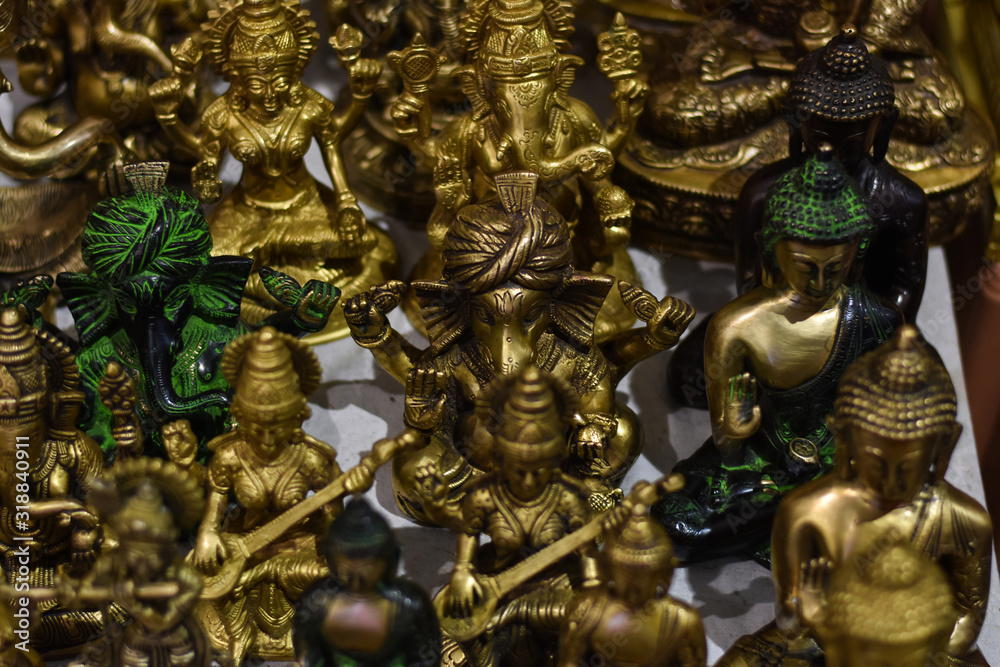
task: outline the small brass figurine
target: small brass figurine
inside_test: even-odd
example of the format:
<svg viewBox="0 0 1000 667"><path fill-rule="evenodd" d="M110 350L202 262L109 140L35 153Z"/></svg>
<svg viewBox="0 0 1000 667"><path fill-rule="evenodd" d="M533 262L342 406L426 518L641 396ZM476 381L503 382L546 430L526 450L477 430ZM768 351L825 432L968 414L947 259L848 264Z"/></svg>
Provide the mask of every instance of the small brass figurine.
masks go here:
<svg viewBox="0 0 1000 667"><path fill-rule="evenodd" d="M8 582L33 588L51 585L57 571L80 577L90 569L98 552L99 530L94 516L81 503L93 481L100 475L104 458L95 441L74 426L85 397L78 386L79 375L74 357L66 345L47 332L29 327L18 309L0 310L0 501L0 564ZM40 602L32 614L31 644L40 650L70 649L100 635L103 620L95 609L70 610L54 599Z"/></svg>
<svg viewBox="0 0 1000 667"><path fill-rule="evenodd" d="M595 320L614 282L611 277L573 271L570 241L563 218L535 195L535 175L518 173L497 176L500 199L461 209L443 242L444 281L413 283L432 342L427 350L419 350L390 327L386 314L400 302L402 283L383 285L344 302L344 311L356 342L370 350L380 365L407 387L407 408L435 404L443 394L449 403L440 424L426 425L432 439L424 449L396 453L393 459L393 483L400 509L419 521L429 520L422 506L427 497L415 480L417 471L429 462L438 467L455 493L466 477L493 469L496 457L489 410L476 410L477 399L494 378L515 374L534 363L570 386L578 399L569 442L569 471L594 493L607 493L619 483L644 446L641 426L633 411L615 397L616 384L640 361L674 345L694 314L690 305L669 296L659 301L640 288L620 283L626 306L647 326L618 334L600 345L595 342Z"/></svg>
<svg viewBox="0 0 1000 667"><path fill-rule="evenodd" d="M491 0L470 5L462 28L466 65L454 71L473 108L459 115L436 135L427 132L425 88L404 78L404 90L390 112L400 135L433 172L436 203L427 226L431 249L413 274L420 279L437 279L440 275L444 238L462 207L482 202L495 195L495 177L501 172L528 171L538 174L549 201L589 243L598 243L605 270L619 280L637 283L635 269L623 245L614 243L605 248L603 231L609 221L596 215L604 210L590 205L592 196L608 186L614 159L635 126L647 89L634 68L640 58L638 45L620 15L609 33L602 36L603 53L597 64L614 84L615 115L605 126L587 104L567 94L582 59L564 52L572 30L573 12L569 2ZM597 338L604 339L633 325L630 314L613 294L600 321ZM422 326L413 307L408 314L415 325ZM580 256L576 260L579 268L590 269Z"/></svg>
<svg viewBox="0 0 1000 667"><path fill-rule="evenodd" d="M863 667L878 664L906 667L925 667L929 664L965 665L963 661L942 661L957 614L952 587L941 568L906 545L886 549L862 570L851 564L843 564L831 574L825 613L817 630L827 667Z"/></svg>
<svg viewBox="0 0 1000 667"><path fill-rule="evenodd" d="M757 236L763 225L768 191L780 177L799 166L825 142L833 146L843 167L858 184L873 221L871 237L858 254L863 261L861 269L869 291L898 307L907 322L914 322L922 297L926 275L928 246L927 199L922 189L885 160L891 133L898 115L893 81L883 61L871 55L853 27L848 25L824 46L802 59L793 75L785 103L792 155L767 165L755 172L742 187L734 220L737 290L742 295L763 283L764 268ZM708 407L698 390L704 369L703 341L708 319L677 348L668 368L668 383L676 398L700 407Z"/></svg>
<svg viewBox="0 0 1000 667"><path fill-rule="evenodd" d="M714 315L706 337L706 376L713 436L694 455L674 468L686 477L689 487L653 508L653 513L667 528L682 559L689 561L763 549L758 558L765 558L771 523L780 498L791 489L829 470L833 463L834 441L825 420L832 407L836 386L848 365L864 352L882 344L900 323L899 311L874 295L855 279L857 255L871 230L870 218L857 187L836 160L828 144L802 166L779 179L769 193L760 240L767 276L763 285L734 300Z"/></svg>
<svg viewBox="0 0 1000 667"><path fill-rule="evenodd" d="M649 517L648 506L636 503L629 508L623 524L612 530L605 529L606 539L600 555L601 577L597 586L583 589L575 595L568 608L560 639L558 664L562 667L577 667L582 664L605 664L611 667L666 665L681 667L703 667L706 663L706 639L699 611L669 597L667 593L676 564L671 543L663 529Z"/></svg>
<svg viewBox="0 0 1000 667"><path fill-rule="evenodd" d="M321 491L341 474L333 449L302 432L302 423L311 414L305 398L317 388L321 375L320 363L306 344L269 326L231 342L223 356L220 368L235 391L231 409L238 427L208 443L214 454L207 467L208 500L193 552L193 564L210 577L203 595L208 599L197 609L217 649L229 648L237 665L249 654L266 659L290 659L293 654L291 639L293 605L307 587L326 573L318 543L329 521L340 510L335 498L326 498L322 505L309 498L318 514L287 520L281 529L271 522L303 503L309 491ZM243 542L252 536L260 541L250 548Z"/></svg>
<svg viewBox="0 0 1000 667"><path fill-rule="evenodd" d="M950 457L962 428L956 423L957 401L951 380L936 352L921 340L915 328L904 325L889 342L857 360L840 381L830 423L837 440L837 463L833 472L789 494L777 512L772 538L772 562L776 588L777 623L739 640L720 665L756 665L774 655L786 656L785 665L823 664L815 633L839 611L828 608L835 598L828 575L842 570L878 568L878 555L901 542L937 564L945 571L952 589L953 615L943 656L953 664L982 660L975 648L988 598L992 563L992 526L989 515L977 502L944 480ZM837 626L825 625L826 632Z"/></svg>
<svg viewBox="0 0 1000 667"><path fill-rule="evenodd" d="M175 74L155 84L151 90L159 121L169 136L199 158L190 176L199 199L205 202L220 201L208 215L216 252L253 258L256 268L274 266L302 283L313 278L336 284L349 294L390 277L397 257L389 237L368 224L346 180L339 144L358 121L382 69L376 61L357 57L363 35L347 25L331 39L350 75L351 101L343 111L336 111L332 103L300 80L318 41L315 24L298 3L279 0L244 0L224 4L204 27L201 47L190 39L174 51ZM230 84L226 92L206 109L197 132L180 121L176 111L195 65L203 58ZM274 303L265 285L252 277L244 309L249 322L258 323L274 312ZM234 190L223 197L219 173L222 156L227 149L243 164L243 176ZM306 168L304 157L314 138L319 144L333 190L317 182ZM342 321L334 317L318 340L347 334Z"/></svg>
<svg viewBox="0 0 1000 667"><path fill-rule="evenodd" d="M594 569L593 536L575 551L565 551L560 559L547 561L551 569L520 567L516 581L503 582L501 573L587 524L591 512L583 487L559 471L567 452L567 434L571 426L572 396L535 367L529 367L512 377L498 379L498 393L496 446L499 466L492 474L470 481L461 502L449 504L444 481L430 465L423 473L435 501L426 508L441 523L459 533L454 568L448 585L435 600L448 635L459 642L472 665L508 664L512 659L523 665L545 664L551 659L564 610L574 590L569 574ZM490 536L490 548L479 548L480 533ZM482 577L495 574L489 582Z"/></svg>
<svg viewBox="0 0 1000 667"><path fill-rule="evenodd" d="M188 419L204 442L225 430L228 423L229 386L218 366L224 345L250 329L241 318L241 297L253 261L241 257L209 256L213 248L207 223L196 200L181 191L164 187L167 163L139 163L126 169L134 193L101 202L91 213L83 238L83 255L92 273L62 273L57 280L73 315L81 344L77 357L88 401L80 424L107 449L111 446L114 411L98 399L100 384L111 361L126 369L136 384L139 412L147 446L153 452L162 453L161 427L174 420ZM296 334L322 330L339 297L336 286L312 280L303 287L279 273L265 270L264 280L284 309L264 321Z"/></svg>
<svg viewBox="0 0 1000 667"><path fill-rule="evenodd" d="M401 551L387 523L362 497L348 502L343 512L332 523L323 545L331 576L316 582L297 604L293 637L298 661L304 667L388 667L396 665L411 667L438 667L441 656L441 640L436 613L426 592L417 585L395 575Z"/></svg>
<svg viewBox="0 0 1000 667"><path fill-rule="evenodd" d="M82 657L70 664L74 667L209 667L214 656L205 631L193 611L201 588L202 578L178 553L176 543L182 530L191 529L200 518L204 504L203 492L194 478L170 462L146 458L117 463L104 477L103 484L94 488L89 498L111 530L117 545L99 557L93 569L83 582L62 582L70 597L80 600L101 600L106 605L115 602L128 615L122 626L107 618L105 643L89 647Z"/></svg>

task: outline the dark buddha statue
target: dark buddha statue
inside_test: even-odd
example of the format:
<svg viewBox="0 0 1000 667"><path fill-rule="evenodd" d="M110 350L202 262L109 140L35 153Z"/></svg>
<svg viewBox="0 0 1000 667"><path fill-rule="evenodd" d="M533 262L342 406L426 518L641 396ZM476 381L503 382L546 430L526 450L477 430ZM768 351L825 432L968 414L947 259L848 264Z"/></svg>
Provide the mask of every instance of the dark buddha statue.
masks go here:
<svg viewBox="0 0 1000 667"><path fill-rule="evenodd" d="M891 133L898 115L892 80L884 64L870 54L849 24L829 42L800 61L787 93L785 117L789 128L790 156L761 168L748 179L741 190L737 215L735 248L737 291L741 295L768 281L764 271L758 241L768 191L780 177L799 166L825 142L834 146L841 164L859 186L873 224L871 236L860 247L856 266L870 292L898 307L907 322L914 322L924 289L928 250L927 199L922 189L885 160ZM706 409L704 340L709 316L678 345L668 367L668 385L677 401Z"/></svg>
<svg viewBox="0 0 1000 667"><path fill-rule="evenodd" d="M723 307L712 318L705 337L707 390L713 437L673 470L685 476L685 488L653 505L652 513L667 529L680 557L688 562L748 552L760 560L767 560L771 522L782 496L833 467L834 443L827 421L840 377L857 356L882 344L901 323L899 310L869 289L859 274L858 259L870 239L873 222L859 188L835 159L832 146L824 143L804 164L778 177L761 206L760 242L763 279L760 284Z"/></svg>
<svg viewBox="0 0 1000 667"><path fill-rule="evenodd" d="M441 642L437 616L425 591L411 582L395 577L401 550L386 521L361 497L351 501L331 525L324 545L331 575L315 583L299 602L295 614L293 638L298 663L306 667L391 667L399 665L410 667L429 667L440 664Z"/></svg>

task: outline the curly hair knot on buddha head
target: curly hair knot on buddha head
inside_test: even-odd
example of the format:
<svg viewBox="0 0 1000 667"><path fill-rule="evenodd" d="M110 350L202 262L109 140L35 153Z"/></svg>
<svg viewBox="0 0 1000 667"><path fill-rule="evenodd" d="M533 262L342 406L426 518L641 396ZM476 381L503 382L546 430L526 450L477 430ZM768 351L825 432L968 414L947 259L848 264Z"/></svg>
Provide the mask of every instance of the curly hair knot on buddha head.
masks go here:
<svg viewBox="0 0 1000 667"><path fill-rule="evenodd" d="M915 327L907 325L903 327L886 343L863 356L850 366L841 380L834 405L834 417L837 422L856 424L861 428L892 440L906 440L936 435L949 435L956 429L957 401L954 387L946 368L935 351L923 341Z"/></svg>
<svg viewBox="0 0 1000 667"><path fill-rule="evenodd" d="M858 39L856 29L849 24L842 27L840 34L834 37L823 47L811 53L799 62L790 84L786 98L786 119L794 127L808 115L834 122L857 122L866 121L891 112L895 104L894 86L885 64L871 55L863 42Z"/></svg>
<svg viewBox="0 0 1000 667"><path fill-rule="evenodd" d="M462 285L474 293L482 293L512 282L531 289L550 290L564 282L572 273L572 252L568 228L562 216L549 205L535 197L536 175L526 172L497 175L499 198L482 204L467 206L460 210L444 241L444 276L447 281Z"/></svg>
<svg viewBox="0 0 1000 667"><path fill-rule="evenodd" d="M823 245L849 243L865 238L870 232L873 225L858 187L835 158L833 148L828 144L823 144L817 153L799 167L781 176L769 190L765 206L764 223L760 236L764 258L773 264L773 249L779 240L790 239Z"/></svg>

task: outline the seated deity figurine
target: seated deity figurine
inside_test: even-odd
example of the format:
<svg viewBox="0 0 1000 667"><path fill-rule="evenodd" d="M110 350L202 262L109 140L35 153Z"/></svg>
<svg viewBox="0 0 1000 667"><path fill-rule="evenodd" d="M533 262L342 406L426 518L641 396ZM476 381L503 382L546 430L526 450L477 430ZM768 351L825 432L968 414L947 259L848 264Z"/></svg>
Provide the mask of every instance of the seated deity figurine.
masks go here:
<svg viewBox="0 0 1000 667"><path fill-rule="evenodd" d="M686 477L686 488L653 507L653 515L666 527L683 561L692 561L748 551L765 560L771 524L781 497L793 488L829 470L833 463L833 437L825 424L839 379L855 358L884 342L901 322L897 309L874 296L856 277L856 257L872 226L859 190L836 160L831 146L825 145L800 167L779 179L769 193L760 241L767 275L763 285L732 301L713 317L706 339L706 370L713 437L674 469Z"/></svg>
<svg viewBox="0 0 1000 667"><path fill-rule="evenodd" d="M790 134L790 155L757 170L743 185L734 222L737 289L741 295L763 284L764 270L761 251L756 239L762 225L768 192L780 177L799 166L825 143L832 145L842 166L858 184L874 225L870 240L858 254L864 265L859 267L869 291L898 307L907 322L914 322L922 297L926 276L928 245L928 203L923 190L884 159L898 112L893 82L883 60L872 56L849 24L825 45L801 60L793 75L785 102L785 116ZM677 400L700 407L708 407L703 390L704 338L709 319L705 319L676 349L668 365L668 385Z"/></svg>
<svg viewBox="0 0 1000 667"><path fill-rule="evenodd" d="M442 621L447 633L452 618L489 620L482 632L470 637L456 637L470 664L483 666L504 665L550 665L565 608L581 575L593 577L596 566L593 540L510 590L501 589L493 608L482 604L490 586L480 578L501 573L585 525L591 513L583 487L559 469L567 455L567 437L572 421L574 393L532 365L509 378L499 378L491 387L488 402L499 426L496 435L498 467L490 474L468 481L461 501L449 500L446 485L434 466L428 465L420 474L431 498L425 509L438 522L459 534L450 584L440 593ZM480 533L490 537L490 544L480 547Z"/></svg>
<svg viewBox="0 0 1000 667"><path fill-rule="evenodd" d="M167 162L128 164L124 171L134 191L100 202L91 212L82 238L83 256L89 272L60 274L57 281L73 316L79 340L77 359L86 400L79 424L107 450L111 448L114 412L98 399L99 386L111 361L125 369L134 382L139 400L134 403L150 453L162 454L161 427L175 420L188 419L201 439L200 458L206 457L205 442L228 429L231 389L218 365L224 346L252 328L242 317L241 300L253 262L243 257L213 255L213 240L198 201L182 191L166 186ZM299 335L323 330L340 294L336 286L313 279L301 286L287 276L265 268L264 279L282 309L262 322Z"/></svg>
<svg viewBox="0 0 1000 667"><path fill-rule="evenodd" d="M699 611L669 597L667 593L676 563L671 542L662 528L649 517L648 506L638 504L631 507L623 525L605 532L606 537L600 556L600 577L596 586L586 587L575 595L568 608L560 639L558 666L565 667L601 664L610 667L651 667L655 665L674 667L703 667L706 663L706 639ZM628 641L621 641L624 632Z"/></svg>
<svg viewBox="0 0 1000 667"><path fill-rule="evenodd" d="M892 665L898 667L926 667L929 663L961 667L972 663L950 658L945 662L939 658L944 655L957 614L952 587L946 575L938 565L907 546L901 545L882 550L863 570L850 563L844 563L831 573L825 612L816 629L827 667L868 667L872 665Z"/></svg>
<svg viewBox="0 0 1000 667"><path fill-rule="evenodd" d="M436 613L426 592L413 582L398 577L396 572L400 557L400 548L388 524L364 498L354 498L333 522L323 544L331 575L320 580L307 590L296 606L293 635L296 657L302 667L385 667L397 665L409 667L437 667L441 661L441 637Z"/></svg>
<svg viewBox="0 0 1000 667"><path fill-rule="evenodd" d="M733 247L741 245L737 196L746 179L765 165L795 154L800 145L795 135L804 118L792 118L788 129L781 115L792 107L802 63L831 55L828 40L840 41L841 26L853 23L858 40L885 63L884 79L895 88L895 108L877 143L887 145L888 131L895 124L893 143L882 156L925 191L929 199L927 231L931 243L945 242L982 213L995 143L986 121L975 108L921 25L927 4L922 0L835 1L806 3L774 0L734 3L716 0L642 3L606 0L604 4L627 13L642 34L643 56L650 92L639 126L617 161L615 180L639 202L633 232L640 241L699 256L731 260ZM835 114L876 89L860 89L861 96L839 97L840 83L819 78L811 105ZM847 80L865 77L865 61L857 61L852 51L829 59L822 69L840 70ZM963 26L956 34L971 35Z"/></svg>
<svg viewBox="0 0 1000 667"><path fill-rule="evenodd" d="M939 664L983 664L976 648L989 593L992 558L992 523L984 507L943 479L961 428L956 422L957 398L948 373L936 352L921 340L916 329L908 325L901 328L888 343L863 356L850 367L839 384L830 424L837 441L837 461L833 472L788 494L777 513L772 538L772 562L776 592L776 623L738 641L719 664L728 667L765 664L774 666L773 655L785 656L784 665L823 665L816 633L833 632L834 592L829 589L840 570L879 568L879 555L901 543L940 566L948 576L953 613Z"/></svg>
<svg viewBox="0 0 1000 667"><path fill-rule="evenodd" d="M498 177L499 198L461 209L443 241L444 280L414 283L431 343L426 350L418 349L390 327L385 314L399 303L401 284L381 286L345 302L344 310L355 341L370 350L380 365L401 382L407 382L407 404L434 403L443 391L449 405L441 424L434 425L430 443L421 450L393 453L393 484L400 507L411 517L426 522L422 492L414 482L415 472L428 462L437 465L455 492L467 477L491 470L496 452L489 429L474 408L479 394L495 377L514 374L533 364L565 381L576 393L579 405L569 440L569 471L595 493L605 493L617 486L644 446L641 426L633 411L614 396L619 381L640 361L673 345L694 315L691 306L670 296L659 301L638 287L619 285L627 305L647 326L619 333L602 344L595 343L595 319L614 281L610 276L573 271L570 239L563 218L549 205L534 197L534 175L514 173Z"/></svg>
<svg viewBox="0 0 1000 667"><path fill-rule="evenodd" d="M88 498L110 528L117 542L116 547L101 554L88 576L81 582L61 582L70 597L101 599L105 605L117 603L127 616L120 625L109 620L104 641L88 647L81 657L71 663L71 667L210 667L214 654L202 624L193 613L202 585L201 575L178 554L177 544L181 531L193 528L201 516L205 497L196 478L171 463L156 459L143 458L116 463Z"/></svg>
<svg viewBox="0 0 1000 667"><path fill-rule="evenodd" d="M331 39L350 76L351 101L342 110L300 80L319 39L313 22L299 4L272 0L245 0L223 6L203 28L201 45L190 39L174 52L174 74L150 87L159 122L170 137L198 159L190 175L197 197L204 202L219 202L207 216L217 252L253 258L256 268L272 265L302 283L312 278L330 282L349 294L390 277L397 259L390 237L368 224L348 184L340 152L341 140L358 122L382 70L378 61L358 57L362 33L346 26ZM202 57L230 84L225 93L205 109L197 131L178 120L177 108ZM275 305L264 285L252 276L244 303L245 317L255 324L274 312ZM227 150L243 165L242 177L234 189L225 195L219 177L223 152ZM318 143L333 190L317 182L306 167L305 156L314 138ZM323 339L346 334L343 321L336 318L324 328Z"/></svg>
<svg viewBox="0 0 1000 667"><path fill-rule="evenodd" d="M332 448L302 432L302 423L310 414L305 398L317 388L322 374L319 362L306 343L267 327L231 342L224 353L220 368L235 389L231 410L239 426L208 443L214 453L207 470L208 501L193 553L193 564L203 572L212 576L242 554L233 542L263 526L304 501L309 492L322 489L341 473ZM248 654L267 659L291 659L293 652L291 639L294 604L311 584L327 572L319 544L329 522L339 511L339 503L329 502L319 512L275 534L269 544L250 553L230 591L201 603L197 610L216 648L230 650L236 665Z"/></svg>
<svg viewBox="0 0 1000 667"><path fill-rule="evenodd" d="M36 587L49 586L58 571L79 577L88 572L98 553L100 536L96 518L81 504L94 480L102 473L103 455L94 440L74 425L84 398L79 386L79 371L67 345L48 332L28 326L22 309L8 308L0 311L0 563L6 582ZM94 608L68 609L57 600L45 600L32 612L31 645L41 651L73 648L101 635L102 614ZM36 506L29 512L29 502Z"/></svg>
<svg viewBox="0 0 1000 667"><path fill-rule="evenodd" d="M472 108L454 117L437 135L423 129L429 127L431 109L426 94L416 93L416 85L409 85L390 110L398 132L433 175L435 206L427 226L431 249L414 271L414 278L433 280L441 276L441 254L447 231L463 207L495 197L495 175L520 170L536 173L544 186L539 191L587 242L599 244L605 271L619 280L637 283L635 269L623 245L604 241L602 233L611 223L603 208L591 205L593 196L609 186L615 158L634 128L648 89L636 73L641 58L637 36L619 15L610 30L599 37L598 68L612 81L615 113L609 123L602 123L589 104L568 95L577 69L584 62L577 56L566 53L574 17L572 4L563 0L552 1L488 0L469 4L461 28L462 45L466 55L466 64L453 72ZM598 330L599 340L630 327L633 321L613 289ZM577 256L574 263L583 270L594 270L586 256ZM419 326L419 314L408 301L408 316ZM404 50L399 57L405 60L409 54Z"/></svg>

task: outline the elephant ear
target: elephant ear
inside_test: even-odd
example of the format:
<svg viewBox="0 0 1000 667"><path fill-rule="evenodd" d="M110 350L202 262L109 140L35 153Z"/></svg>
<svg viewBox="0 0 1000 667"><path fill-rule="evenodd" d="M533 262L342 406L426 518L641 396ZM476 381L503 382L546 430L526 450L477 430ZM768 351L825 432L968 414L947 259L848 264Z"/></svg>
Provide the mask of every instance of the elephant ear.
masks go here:
<svg viewBox="0 0 1000 667"><path fill-rule="evenodd" d="M412 283L424 322L432 350L439 351L448 347L458 340L467 330L469 318L469 294L466 288L443 281L430 282L418 281Z"/></svg>
<svg viewBox="0 0 1000 667"><path fill-rule="evenodd" d="M454 69L452 76L457 79L461 90L469 100L472 106L472 119L477 121L482 119L489 115L491 111L488 103L482 91L478 73L475 66L469 65Z"/></svg>
<svg viewBox="0 0 1000 667"><path fill-rule="evenodd" d="M554 92L555 99L564 107L567 103L566 101L569 95L569 91L575 80L576 70L584 64L583 60L577 56L569 55L559 55L556 67L556 88Z"/></svg>
<svg viewBox="0 0 1000 667"><path fill-rule="evenodd" d="M189 290L195 312L204 319L216 322L235 325L240 315L243 292L253 264L253 259L235 256L219 256L209 258L208 262L200 269L192 280Z"/></svg>
<svg viewBox="0 0 1000 667"><path fill-rule="evenodd" d="M594 330L596 318L614 283L613 277L601 274L575 273L560 286L553 295L551 309L552 323L561 336L581 349L591 347L594 343Z"/></svg>
<svg viewBox="0 0 1000 667"><path fill-rule="evenodd" d="M74 319L80 342L82 347L90 347L106 334L116 320L113 307L114 299L109 282L90 274L64 272L57 275L57 283L66 300L69 309Z"/></svg>

